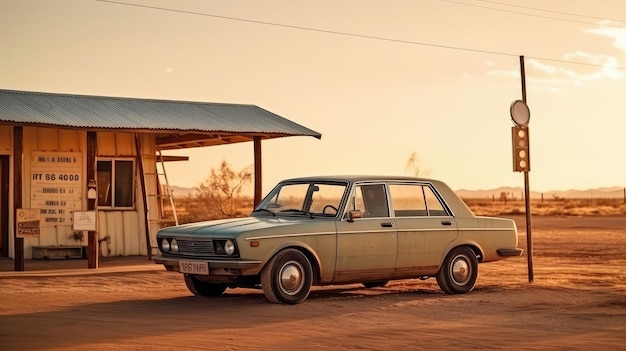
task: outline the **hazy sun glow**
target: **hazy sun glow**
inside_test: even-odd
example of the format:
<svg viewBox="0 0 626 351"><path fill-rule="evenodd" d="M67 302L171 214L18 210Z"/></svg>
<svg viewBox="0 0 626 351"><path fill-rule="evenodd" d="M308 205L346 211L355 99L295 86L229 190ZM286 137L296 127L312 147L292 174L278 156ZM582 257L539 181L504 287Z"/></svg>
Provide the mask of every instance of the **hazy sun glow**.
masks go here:
<svg viewBox="0 0 626 351"><path fill-rule="evenodd" d="M530 126L531 186L540 191L625 185L626 167L624 133L626 126L626 82L626 29L614 20L626 11L623 2L606 0L555 2L528 0L524 6L550 11L547 17L523 15L517 6L507 12L490 10L490 1L479 7L441 1L375 2L347 1L295 2L282 0L213 2L160 0L159 9L109 2L95 1L73 2L69 7L59 3L27 0L0 3L0 41L4 52L0 73L2 89L254 104L321 133L322 139L295 137L263 142L263 187L266 192L276 181L288 177L321 174L406 174L405 165L412 153L418 152L420 166L457 189L478 189L523 185L521 174L512 171L510 103L521 98L520 54L525 57L527 102L531 112ZM198 185L224 159L237 170L253 164L253 145L243 144L176 151L191 158L188 163L169 166L168 175L173 184L190 187ZM607 21L574 21L560 13L578 14Z"/></svg>

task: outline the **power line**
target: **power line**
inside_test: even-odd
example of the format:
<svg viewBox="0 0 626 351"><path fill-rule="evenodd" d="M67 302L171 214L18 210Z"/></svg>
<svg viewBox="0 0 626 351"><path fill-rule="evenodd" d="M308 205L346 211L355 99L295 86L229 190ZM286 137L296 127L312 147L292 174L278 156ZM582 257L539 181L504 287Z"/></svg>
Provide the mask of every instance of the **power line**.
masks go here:
<svg viewBox="0 0 626 351"><path fill-rule="evenodd" d="M255 20L226 16L216 15L198 12L183 10L161 7L128 3L111 0L93 0L96 1L120 5L164 11L178 13L229 20L278 27L314 32L330 34L351 37L374 40L397 43L438 48L478 53L514 57L518 57L521 55L508 53L493 51L452 46L398 39L359 34L306 27ZM569 61L531 56L526 56L529 58L546 61L594 67L605 68L605 66L596 64ZM611 68L621 70L626 70L626 67L617 66ZM455 3L455 1L447 0L441 0L446 1Z"/></svg>
<svg viewBox="0 0 626 351"><path fill-rule="evenodd" d="M518 5L509 4L495 1L485 0L474 0L480 2L491 3L500 5L520 8L532 10L545 12L571 16L586 18L600 20L618 22L626 22L626 21L614 19L599 17L590 16L564 12L537 8Z"/></svg>
<svg viewBox="0 0 626 351"><path fill-rule="evenodd" d="M519 15L534 17L553 20L560 21L576 23L588 24L609 27L624 28L624 26L617 25L596 23L584 21L561 18L542 15L526 13L512 10L501 9L493 7L479 5L467 3L459 1L451 0L441 0L439 1L447 2L455 4L486 9L496 11L516 14ZM530 9L538 11L542 11L555 13L559 13L559 12L527 7L494 2L489 1L484 1L486 2L521 8ZM591 18L597 19L601 19L588 16L584 16L578 15L573 14L561 13L567 15ZM617 21L613 20L602 19L603 20L612 21ZM476 0L479 1L483 1L485 0Z"/></svg>
<svg viewBox="0 0 626 351"><path fill-rule="evenodd" d="M344 32L320 29L270 22L240 18L225 16L209 14L197 12L166 8L146 5L133 4L109 0L94 0L96 1L136 7L167 11L222 19L279 27L331 34L345 36L376 40L399 43L433 47L447 49L461 50L480 53L509 56L518 56L511 54L477 49L465 48L428 43L381 37L359 34Z"/></svg>

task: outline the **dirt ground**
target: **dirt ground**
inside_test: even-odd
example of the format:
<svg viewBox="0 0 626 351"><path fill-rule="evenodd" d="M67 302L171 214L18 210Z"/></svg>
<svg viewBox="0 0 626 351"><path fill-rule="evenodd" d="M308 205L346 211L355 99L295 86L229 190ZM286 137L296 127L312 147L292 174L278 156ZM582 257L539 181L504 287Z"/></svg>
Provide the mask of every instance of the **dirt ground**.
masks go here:
<svg viewBox="0 0 626 351"><path fill-rule="evenodd" d="M529 283L527 256L481 265L476 290L464 295L445 295L438 289L435 279L394 281L384 288L365 289L358 285L315 288L305 303L293 306L268 304L259 290L239 289L229 290L220 298L194 298L187 290L179 274L161 271L81 276L0 279L0 350L356 350L510 349L525 350L626 350L626 217L533 217L533 284ZM516 218L520 226L520 247L526 248L526 234L522 218Z"/></svg>

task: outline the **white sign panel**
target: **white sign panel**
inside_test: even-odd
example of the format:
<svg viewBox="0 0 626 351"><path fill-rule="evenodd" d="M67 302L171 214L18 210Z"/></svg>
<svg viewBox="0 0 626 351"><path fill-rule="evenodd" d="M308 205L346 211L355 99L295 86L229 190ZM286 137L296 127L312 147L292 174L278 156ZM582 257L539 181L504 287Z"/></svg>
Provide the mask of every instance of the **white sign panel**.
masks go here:
<svg viewBox="0 0 626 351"><path fill-rule="evenodd" d="M73 230L80 231L96 231L96 211L74 211L73 214Z"/></svg>
<svg viewBox="0 0 626 351"><path fill-rule="evenodd" d="M82 179L82 154L78 152L60 152L32 151L31 156L31 208L39 208L42 226L71 225L72 212L81 209Z"/></svg>

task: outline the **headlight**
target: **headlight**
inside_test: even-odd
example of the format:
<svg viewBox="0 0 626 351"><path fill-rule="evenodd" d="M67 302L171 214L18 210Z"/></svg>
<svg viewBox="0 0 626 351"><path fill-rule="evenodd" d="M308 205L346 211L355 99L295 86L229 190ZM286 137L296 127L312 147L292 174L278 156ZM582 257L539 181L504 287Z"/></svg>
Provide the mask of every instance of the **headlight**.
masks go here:
<svg viewBox="0 0 626 351"><path fill-rule="evenodd" d="M177 253L179 250L179 248L176 239L172 239L171 243L170 244L171 248L171 252Z"/></svg>
<svg viewBox="0 0 626 351"><path fill-rule="evenodd" d="M171 248L170 244L168 240L164 238L165 239L161 239L161 251L165 252L169 252L171 249Z"/></svg>
<svg viewBox="0 0 626 351"><path fill-rule="evenodd" d="M232 255L235 251L235 245L233 241L231 240L226 240L224 244L224 250L227 255Z"/></svg>
<svg viewBox="0 0 626 351"><path fill-rule="evenodd" d="M237 249L235 241L230 239L219 239L217 240L213 240L214 249L215 255L228 256L237 256Z"/></svg>

